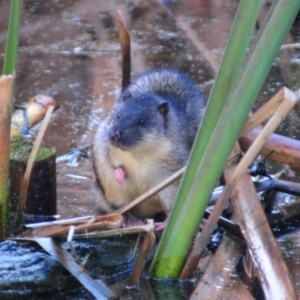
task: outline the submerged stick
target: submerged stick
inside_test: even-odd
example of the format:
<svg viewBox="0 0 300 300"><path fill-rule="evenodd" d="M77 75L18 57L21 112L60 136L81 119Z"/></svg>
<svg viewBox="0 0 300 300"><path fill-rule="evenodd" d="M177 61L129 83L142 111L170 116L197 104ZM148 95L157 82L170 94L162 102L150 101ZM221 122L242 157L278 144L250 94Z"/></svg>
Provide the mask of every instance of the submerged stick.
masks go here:
<svg viewBox="0 0 300 300"><path fill-rule="evenodd" d="M80 259L72 242L72 241L74 234L75 231L74 226L71 226L69 230L69 232L67 238L67 242L73 254L76 261L81 267L84 272L88 275L90 276L88 271L85 267L83 263L82 263Z"/></svg>
<svg viewBox="0 0 300 300"><path fill-rule="evenodd" d="M122 90L123 90L130 84L131 70L131 58L130 54L131 48L130 39L130 35L128 31L124 25L123 18L121 11L117 10L117 18L119 30L119 40L121 45L122 53Z"/></svg>
<svg viewBox="0 0 300 300"><path fill-rule="evenodd" d="M52 113L54 108L54 106L49 106L46 114L34 143L33 147L28 160L22 183L21 194L21 196L15 222L17 226L22 223L23 219L23 213L25 205L28 187L29 182L32 169L36 156L42 140L50 119Z"/></svg>
<svg viewBox="0 0 300 300"><path fill-rule="evenodd" d="M152 250L155 240L154 227L153 220L148 220L148 222L147 222L150 226L150 230L148 230L143 242L142 247L141 247L139 256L134 269L128 283L127 288L133 288L137 286L139 280L141 275L147 259L151 250Z"/></svg>
<svg viewBox="0 0 300 300"><path fill-rule="evenodd" d="M233 290L239 295L240 299L247 300L254 300L254 299L239 277L235 268L240 259L243 254L244 248L243 243L239 240L227 235L222 238L222 240L216 252L210 261L203 276L201 278L197 286L191 295L190 300L199 300L232 299L232 294L230 294ZM232 289L226 289L226 286L230 286Z"/></svg>
<svg viewBox="0 0 300 300"><path fill-rule="evenodd" d="M255 272L263 289L264 293L266 299L296 299L296 293L288 270L280 249L272 232L256 191L249 174L244 174L241 179L237 184L235 191L231 197L236 217L235 222L239 224L250 255L255 268ZM237 145L235 151L241 151Z"/></svg>

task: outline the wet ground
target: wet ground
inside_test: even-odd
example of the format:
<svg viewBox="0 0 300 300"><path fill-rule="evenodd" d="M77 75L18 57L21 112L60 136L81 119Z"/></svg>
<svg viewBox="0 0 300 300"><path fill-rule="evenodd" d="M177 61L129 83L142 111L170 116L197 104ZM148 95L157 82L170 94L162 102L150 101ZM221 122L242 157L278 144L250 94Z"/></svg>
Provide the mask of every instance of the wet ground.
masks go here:
<svg viewBox="0 0 300 300"><path fill-rule="evenodd" d="M98 122L111 107L116 100L120 91L121 77L121 56L116 19L116 11L121 10L127 27L131 34L132 48L132 75L154 67L163 66L174 68L189 74L208 95L212 82L217 70L234 16L238 1L228 1L221 4L217 1L204 2L190 1L173 5L168 9L157 1L120 1L111 1L107 3L91 0L87 1L24 1L21 26L20 45L16 84L15 103L27 101L33 96L39 93L51 96L58 101L60 108L55 114L46 134L45 142L57 149L58 156L91 142ZM80 216L93 213L93 197L90 188L94 181L90 160L82 160L79 167L74 168L59 163L57 167L57 191L58 214L62 217ZM10 2L1 0L0 23L1 21L0 41L1 49L4 49ZM82 176L74 178L74 174Z"/></svg>
<svg viewBox="0 0 300 300"><path fill-rule="evenodd" d="M84 145L91 143L97 125L116 100L120 91L121 79L121 57L116 18L116 11L121 10L125 23L131 35L132 65L132 75L154 67L163 66L174 68L189 74L208 96L220 63L224 49L239 1L199 0L175 1L135 0L125 1L98 1L94 0L60 1L53 1L26 0L24 4L22 18L19 56L16 82L15 103L21 103L38 94L49 95L56 99L61 108L53 115L52 121L46 133L45 142L50 145L56 147L58 156ZM91 190L94 180L91 159L82 159L78 167L70 167L63 163L57 164L57 213L63 218L93 214L93 195ZM258 107L284 85L293 90L299 88L300 69L298 64L290 64L290 57L298 58L300 54L295 50L282 50L279 55L280 63L275 64L254 108ZM299 105L279 128L279 132L300 140L299 121ZM10 1L0 0L0 65L2 65ZM300 40L299 26L293 29L286 39L286 43L294 43ZM32 129L33 136L39 127ZM169 3L168 8L162 3Z"/></svg>
<svg viewBox="0 0 300 300"><path fill-rule="evenodd" d="M97 124L117 99L120 91L121 77L121 56L116 19L116 11L121 10L125 23L131 35L132 47L132 75L154 67L163 66L174 68L189 74L208 95L220 62L238 3L238 1L187 1L183 2L161 1L169 4L167 7L157 1L129 1L125 4L121 1L111 1L107 3L96 1L47 1L29 0L24 2L21 26L20 45L16 82L15 103L23 103L38 93L53 96L61 107L54 115L46 135L45 142L50 145L56 147L58 156L79 147L91 143ZM62 217L78 216L93 213L93 195L90 188L94 180L90 160L82 160L79 167L69 167L64 164L58 164L57 171L58 214ZM298 53L282 51L284 63L275 65L255 107L271 97L281 87L286 85L290 88L296 88L299 76L299 66L286 63L289 58ZM1 0L0 23L0 43L2 51L1 60L3 55L10 2ZM298 116L293 112L285 124L281 126L280 131L290 136L300 138ZM291 43L299 38L299 30L295 29L287 38L287 42Z"/></svg>

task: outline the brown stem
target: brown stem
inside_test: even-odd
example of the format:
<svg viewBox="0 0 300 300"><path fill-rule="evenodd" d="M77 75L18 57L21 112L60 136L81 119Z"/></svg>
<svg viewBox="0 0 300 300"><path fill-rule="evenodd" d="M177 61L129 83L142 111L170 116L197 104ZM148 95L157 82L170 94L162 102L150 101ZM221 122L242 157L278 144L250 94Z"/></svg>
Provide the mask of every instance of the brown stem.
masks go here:
<svg viewBox="0 0 300 300"><path fill-rule="evenodd" d="M295 168L300 169L300 141L292 138L273 133L266 142L262 149L260 150L259 154L263 156L267 156L268 159L284 164L288 165ZM246 152L250 147L259 134L260 134L261 130L256 128L250 132L239 138L240 145L242 150Z"/></svg>
<svg viewBox="0 0 300 300"><path fill-rule="evenodd" d="M144 239L136 265L130 278L128 283L128 287L131 288L137 286L139 280L145 264L148 256L155 242L154 227L152 223L152 230L148 231Z"/></svg>
<svg viewBox="0 0 300 300"><path fill-rule="evenodd" d="M9 156L10 134L11 112L11 106L14 76L6 76L4 75L0 77L0 101L1 105L0 116L0 203L2 210L0 218L0 224L2 231L3 237L1 234L0 238L6 237L8 234L8 213L9 209L8 200L8 189L9 167Z"/></svg>
<svg viewBox="0 0 300 300"><path fill-rule="evenodd" d="M117 11L117 18L119 29L119 40L121 45L122 51L122 90L123 90L130 84L131 70L131 59L130 50L131 46L130 41L130 35L128 31L124 25L123 19L121 11Z"/></svg>

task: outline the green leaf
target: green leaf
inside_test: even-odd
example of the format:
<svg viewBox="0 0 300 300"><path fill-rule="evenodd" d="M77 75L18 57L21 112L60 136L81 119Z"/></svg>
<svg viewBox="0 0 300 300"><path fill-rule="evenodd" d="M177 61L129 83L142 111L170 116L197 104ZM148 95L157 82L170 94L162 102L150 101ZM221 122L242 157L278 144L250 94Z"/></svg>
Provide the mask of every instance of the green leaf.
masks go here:
<svg viewBox="0 0 300 300"><path fill-rule="evenodd" d="M227 159L233 146L236 141L251 108L267 76L281 44L287 33L290 29L300 7L300 0L284 0L274 2L253 46L246 65L241 73L242 62L261 6L261 1L252 1L242 0L239 7L217 79L209 101L206 113L199 130L186 172L181 185L173 211L160 243L154 259L150 268L150 273L159 278L178 278L180 272L192 242L193 237L197 230L214 187L221 174ZM238 77L241 79L235 84Z"/></svg>
<svg viewBox="0 0 300 300"><path fill-rule="evenodd" d="M11 3L11 7L9 23L8 30L8 35L6 43L5 56L4 60L3 73L5 75L12 75L13 73L16 69L17 57L18 53L19 35L20 22L21 18L22 4L22 0L12 0Z"/></svg>

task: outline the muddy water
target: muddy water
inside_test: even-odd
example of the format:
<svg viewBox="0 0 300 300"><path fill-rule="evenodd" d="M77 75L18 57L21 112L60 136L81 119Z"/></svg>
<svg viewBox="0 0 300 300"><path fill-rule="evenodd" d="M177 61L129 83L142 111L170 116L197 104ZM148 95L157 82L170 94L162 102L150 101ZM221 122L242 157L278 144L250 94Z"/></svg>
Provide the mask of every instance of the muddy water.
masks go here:
<svg viewBox="0 0 300 300"><path fill-rule="evenodd" d="M199 85L207 95L210 89L217 70L234 16L238 1L228 1L221 4L217 1L187 1L183 3L171 3L167 8L156 1L111 1L107 2L90 0L86 1L25 1L22 14L20 45L16 84L15 103L22 103L38 93L52 96L58 101L60 108L54 115L46 135L45 142L57 148L57 154L61 155L73 149L91 142L97 123L110 108L116 100L120 91L121 75L121 56L116 19L116 10L122 10L125 23L131 34L132 48L132 73L134 74L154 67L163 66L175 68L189 74ZM79 167L74 168L59 163L57 167L58 211L61 218L93 213L93 197L90 188L94 180L90 160L82 160ZM1 1L0 25L0 43L3 54L5 41L9 7L9 1ZM34 135L38 128L32 131Z"/></svg>
<svg viewBox="0 0 300 300"><path fill-rule="evenodd" d="M116 19L116 10L122 10L125 23L131 34L132 48L132 73L134 74L154 67L163 66L175 68L190 75L208 95L217 71L234 17L238 1L199 0L175 1L135 0L125 1L105 1L87 0L49 1L28 0L24 2L21 28L20 47L16 83L15 102L20 103L28 100L36 94L44 94L54 97L61 107L54 115L46 135L45 142L56 148L59 155L91 142L97 123L112 106L116 100L120 91L121 75L121 58ZM78 167L69 167L62 163L57 165L57 174L58 214L62 217L80 216L93 213L93 195L90 190L94 180L90 160L82 159ZM280 52L278 63L274 64L270 75L253 109L256 109L284 85L294 90L299 87L300 65L288 63L291 57L299 58L299 50L286 50ZM278 132L300 139L299 106L280 127ZM0 65L2 65L10 2L2 0L0 12ZM294 43L300 39L299 27L295 27L286 38L286 43ZM39 128L35 128L31 131L33 136ZM161 4L168 3L168 7Z"/></svg>

